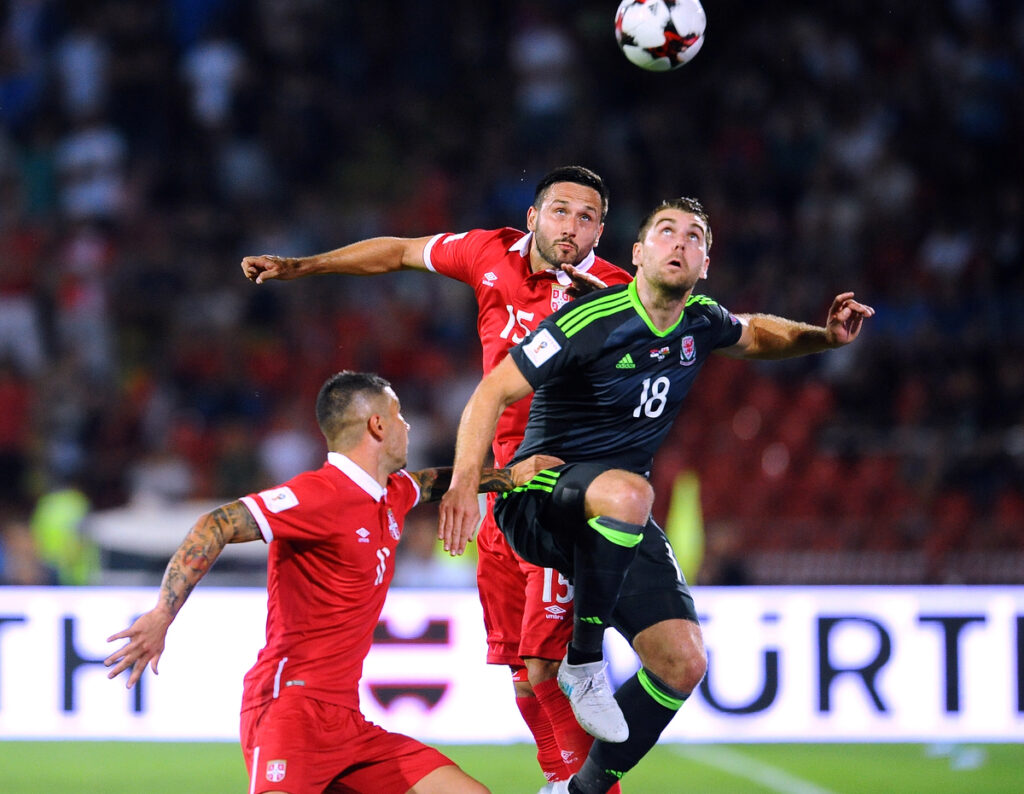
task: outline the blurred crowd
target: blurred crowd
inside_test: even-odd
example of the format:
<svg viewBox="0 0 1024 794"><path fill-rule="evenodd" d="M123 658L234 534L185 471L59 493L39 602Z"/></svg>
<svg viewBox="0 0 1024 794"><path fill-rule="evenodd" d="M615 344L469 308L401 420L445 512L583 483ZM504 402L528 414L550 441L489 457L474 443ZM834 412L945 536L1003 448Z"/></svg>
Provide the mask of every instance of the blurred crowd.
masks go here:
<svg viewBox="0 0 1024 794"><path fill-rule="evenodd" d="M308 254L381 233L407 236L523 223L535 180L556 164L581 163L601 172L611 188L610 213L598 253L625 266L640 217L664 196L698 195L710 211L715 240L707 292L733 311L765 311L821 324L832 295L849 288L878 311L860 341L839 353L764 366L713 360L656 467L659 518L668 512L678 474L698 472L706 536L705 583L758 580L745 562L759 554L809 551L912 556L909 581L1024 581L1024 570L962 567L969 555L1021 560L1024 533L1024 6L1010 0L943 0L915 3L720 0L709 4L707 43L693 63L670 75L645 73L622 58L611 35L615 2L510 0L506 3L301 0L6 0L0 32L0 582L94 581L97 556L79 530L89 513L138 501L233 498L320 464L324 451L311 410L319 383L340 368L371 369L393 380L413 429L410 466L441 465L451 460L455 426L481 368L471 290L426 273L367 279L328 277L254 286L237 266L246 253Z"/></svg>

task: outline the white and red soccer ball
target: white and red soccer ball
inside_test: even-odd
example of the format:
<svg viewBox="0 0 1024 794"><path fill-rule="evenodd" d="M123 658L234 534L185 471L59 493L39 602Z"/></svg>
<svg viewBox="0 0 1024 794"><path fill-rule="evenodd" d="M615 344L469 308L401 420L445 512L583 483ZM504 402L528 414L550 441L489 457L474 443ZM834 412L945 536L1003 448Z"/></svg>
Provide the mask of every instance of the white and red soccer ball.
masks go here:
<svg viewBox="0 0 1024 794"><path fill-rule="evenodd" d="M678 68L691 60L703 46L706 21L705 12L699 0L622 0L615 15L615 36L621 50L633 64L650 71L667 71Z"/></svg>

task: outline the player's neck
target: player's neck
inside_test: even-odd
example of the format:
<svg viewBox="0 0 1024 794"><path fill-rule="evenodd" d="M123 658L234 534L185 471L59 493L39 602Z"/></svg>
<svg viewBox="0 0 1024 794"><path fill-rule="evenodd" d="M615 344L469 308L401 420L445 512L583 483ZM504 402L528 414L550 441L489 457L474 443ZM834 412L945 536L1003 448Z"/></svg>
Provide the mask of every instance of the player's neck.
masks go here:
<svg viewBox="0 0 1024 794"><path fill-rule="evenodd" d="M685 308L686 302L693 289L687 290L683 293L677 293L652 286L643 277L636 280L637 295L651 322L660 331L664 331L675 325Z"/></svg>
<svg viewBox="0 0 1024 794"><path fill-rule="evenodd" d="M535 245L531 247L530 257L529 257L531 272L534 273L542 272L553 268L553 266L542 257L536 249Z"/></svg>
<svg viewBox="0 0 1024 794"><path fill-rule="evenodd" d="M334 450L344 455L368 474L381 486L386 487L389 476L395 468L389 470L386 462L378 449L366 444L361 444L346 450Z"/></svg>

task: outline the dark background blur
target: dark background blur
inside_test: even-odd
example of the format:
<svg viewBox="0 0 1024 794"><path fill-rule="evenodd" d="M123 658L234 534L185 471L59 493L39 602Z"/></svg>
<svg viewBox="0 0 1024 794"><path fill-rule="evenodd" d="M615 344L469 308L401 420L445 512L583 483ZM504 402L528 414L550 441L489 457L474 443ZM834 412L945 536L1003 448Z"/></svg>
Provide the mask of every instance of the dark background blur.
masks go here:
<svg viewBox="0 0 1024 794"><path fill-rule="evenodd" d="M878 310L856 345L828 355L761 365L716 359L708 365L657 465L658 518L665 516L678 472L699 473L708 551L700 582L1024 582L1024 144L1024 6L1010 0L937 0L925 3L709 1L706 45L692 63L667 75L642 72L618 53L613 34L614 0L475 2L287 0L13 0L0 4L0 573L6 582L75 581L59 551L88 515L127 504L229 499L278 482L323 459L311 405L322 379L341 368L372 369L393 380L413 429L412 467L450 462L457 419L481 368L472 291L441 277L412 273L374 279L330 277L255 287L237 265L246 253L309 254L382 233L409 236L524 223L535 181L553 166L578 162L599 171L611 187L610 213L598 253L625 266L640 217L662 197L698 195L710 210L714 239L708 293L735 312L765 311L820 324L833 294L850 288ZM95 581L95 558L79 563Z"/></svg>

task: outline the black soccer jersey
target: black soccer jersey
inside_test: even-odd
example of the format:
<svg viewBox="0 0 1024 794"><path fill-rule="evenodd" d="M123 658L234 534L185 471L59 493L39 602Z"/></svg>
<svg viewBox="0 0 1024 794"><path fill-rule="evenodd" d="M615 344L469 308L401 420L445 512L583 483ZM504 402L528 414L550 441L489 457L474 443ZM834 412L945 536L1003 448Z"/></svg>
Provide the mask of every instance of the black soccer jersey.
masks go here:
<svg viewBox="0 0 1024 794"><path fill-rule="evenodd" d="M669 431L698 372L712 350L737 343L742 330L739 320L710 298L692 294L677 324L663 333L652 325L632 283L598 291L571 303L544 320L510 355L535 391L524 440L517 451L516 462L538 453L554 455L568 462L597 461L648 476L653 456Z"/></svg>

